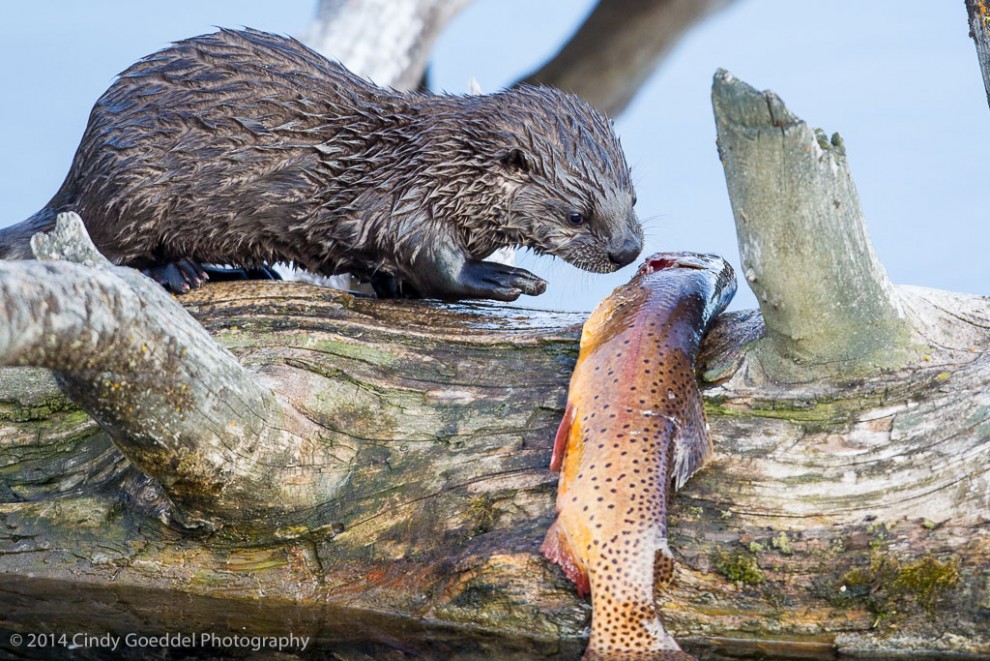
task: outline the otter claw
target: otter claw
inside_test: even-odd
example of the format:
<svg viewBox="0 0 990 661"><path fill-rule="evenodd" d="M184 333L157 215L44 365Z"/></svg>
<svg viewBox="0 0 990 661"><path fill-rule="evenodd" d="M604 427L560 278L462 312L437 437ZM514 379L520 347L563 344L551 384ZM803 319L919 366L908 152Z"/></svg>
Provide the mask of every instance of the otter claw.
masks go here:
<svg viewBox="0 0 990 661"><path fill-rule="evenodd" d="M542 294L546 288L546 281L523 269L493 262L480 261L466 263L461 273L461 281L464 286L480 296L497 300L510 301L516 300L521 294L534 295Z"/></svg>
<svg viewBox="0 0 990 661"><path fill-rule="evenodd" d="M532 279L527 288L522 291L528 295L534 296L542 294L546 291L547 283L546 281L531 274L527 273L527 275Z"/></svg>
<svg viewBox="0 0 990 661"><path fill-rule="evenodd" d="M175 294L182 294L199 287L210 278L198 263L186 258L182 258L173 262L144 268L142 272Z"/></svg>
<svg viewBox="0 0 990 661"><path fill-rule="evenodd" d="M546 281L523 269L495 262L471 258L455 246L441 243L429 251L422 251L404 276L408 278L416 291L424 297L447 300L478 299L489 299L514 302L521 294L538 295L546 290ZM384 283L380 283L376 290L390 291Z"/></svg>
<svg viewBox="0 0 990 661"><path fill-rule="evenodd" d="M401 280L391 275L379 273L372 276L369 283L374 290L378 299L393 298L400 298L417 299L422 297L410 283Z"/></svg>
<svg viewBox="0 0 990 661"><path fill-rule="evenodd" d="M240 268L236 267L232 268L211 265L203 267L209 277L210 280L217 282L248 280L283 280L278 272L264 265L256 268Z"/></svg>

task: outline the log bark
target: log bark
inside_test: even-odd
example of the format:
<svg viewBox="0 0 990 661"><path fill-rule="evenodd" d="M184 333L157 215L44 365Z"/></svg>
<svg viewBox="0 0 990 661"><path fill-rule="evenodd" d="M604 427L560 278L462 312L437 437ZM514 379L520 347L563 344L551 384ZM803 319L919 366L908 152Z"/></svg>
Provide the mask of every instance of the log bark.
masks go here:
<svg viewBox="0 0 990 661"><path fill-rule="evenodd" d="M612 117L621 113L664 58L687 31L711 14L731 3L727 0L600 0L580 27L555 56L516 83L551 85L575 93ZM432 48L443 29L470 0L412 0L390 1L321 0L316 19L301 35L302 40L323 54L339 61L353 71L381 85L402 89L415 89L424 80Z"/></svg>
<svg viewBox="0 0 990 661"><path fill-rule="evenodd" d="M184 526L217 526L271 515L291 524L296 512L310 510L334 495L346 470L348 453L329 449L320 440L321 428L276 396L259 375L250 373L217 343L162 289L133 269L113 267L90 243L81 220L74 212L59 215L56 230L31 240L39 262L0 262L0 293L6 321L0 334L0 364L51 368L62 391L99 423L126 457L165 490L159 510ZM80 263L58 261L68 256Z"/></svg>
<svg viewBox="0 0 990 661"><path fill-rule="evenodd" d="M352 71L380 85L402 90L416 89L423 80L434 43L448 23L470 0L320 0L316 18L301 36L302 40L324 55L337 60Z"/></svg>
<svg viewBox="0 0 990 661"><path fill-rule="evenodd" d="M182 298L182 305L210 334L212 341L178 306L136 273L104 265L82 249L84 264L7 262L0 279L4 361L54 366L60 381L78 379L68 391L101 419L101 428L69 402L45 373L5 369L0 377L0 564L3 574L175 590L206 595L350 606L493 631L520 640L561 641L569 650L579 645L590 612L563 574L538 553L552 516L556 477L546 469L576 354L581 317L484 304L447 305L426 301L376 301L297 283L217 283ZM729 638L787 653L929 651L990 654L990 330L990 305L985 298L893 287L905 305L912 333L929 332L929 353L906 354L903 364L803 380L768 379L762 367L778 317L751 312L724 315L706 340L699 369L717 457L679 492L672 507L670 542L678 561L677 579L664 598L663 617L668 629L691 651L725 647ZM185 457L143 465L132 455L131 436L165 453L204 443L257 470L237 493L253 506L230 512L209 471L198 496L184 500L167 488L172 475L186 475ZM308 443L340 481L300 518L282 495L307 492L293 483L288 451ZM245 415L275 429L254 437L230 435L214 411L233 412L240 405L208 384L212 365L220 365L258 407ZM174 506L224 519L223 526L188 531L156 516L158 484ZM141 377L149 402L129 392L142 411L100 404L98 385L115 398L113 384ZM762 140L775 153L786 143L798 168L813 144ZM173 382L195 392L191 400L168 399ZM283 430L278 417L289 415L311 431ZM162 418L184 432L163 432ZM346 471L339 474L336 456L346 456ZM111 310L122 322L99 321Z"/></svg>
<svg viewBox="0 0 990 661"><path fill-rule="evenodd" d="M758 343L750 358L753 369L769 381L807 381L826 377L850 379L883 370L903 368L934 352L965 352L979 337L956 325L929 296L893 287L871 244L841 137L836 133L830 139L792 114L774 92L759 92L721 69L715 76L712 92L719 146L735 220L744 277L756 295L768 329L767 337Z"/></svg>
<svg viewBox="0 0 990 661"><path fill-rule="evenodd" d="M731 0L601 0L576 32L554 57L518 82L553 86L576 94L610 116L619 115L629 104L637 91L656 69L660 62L688 30L708 16L728 5Z"/></svg>
<svg viewBox="0 0 990 661"><path fill-rule="evenodd" d="M295 371L295 392L309 399L326 428L357 449L352 474L339 499L322 512L324 524L280 543L230 529L204 537L175 532L131 504L136 472L105 456L77 479L31 491L33 476L58 473L66 454L115 451L97 429L54 392L17 396L2 430L4 477L12 493L0 507L0 557L5 572L95 583L142 586L240 598L278 597L312 605L331 603L485 628L519 640L542 637L579 643L589 612L562 574L542 559L537 549L552 518L555 478L547 469L554 428L559 420L577 344L579 317L488 306L373 301L297 283L230 283L196 292L183 302L244 365ZM692 651L728 645L725 639L776 641L780 650L950 649L987 652L986 625L990 615L987 435L990 375L984 344L968 366L928 365L854 387L812 385L771 389L749 385L738 375L704 393L718 456L690 482L674 501L670 541L679 560L678 577L662 611L668 627ZM708 341L705 371L714 374L761 325L751 312L726 316Z"/></svg>
<svg viewBox="0 0 990 661"><path fill-rule="evenodd" d="M988 102L990 105L990 5L984 0L965 0L970 36L974 41Z"/></svg>

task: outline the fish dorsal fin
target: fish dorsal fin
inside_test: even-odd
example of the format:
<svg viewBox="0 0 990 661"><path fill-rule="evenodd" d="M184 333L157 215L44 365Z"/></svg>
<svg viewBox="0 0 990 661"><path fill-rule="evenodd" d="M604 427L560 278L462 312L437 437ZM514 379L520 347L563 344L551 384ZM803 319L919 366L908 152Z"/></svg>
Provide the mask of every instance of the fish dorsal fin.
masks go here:
<svg viewBox="0 0 990 661"><path fill-rule="evenodd" d="M671 482L674 489L678 491L689 478L706 464L713 452L713 447L707 431L707 424L703 407L703 401L691 371L689 385L683 394L686 398L680 409L673 441L674 449L672 465Z"/></svg>
<svg viewBox="0 0 990 661"><path fill-rule="evenodd" d="M563 418L556 433L550 465L550 470L554 472L559 472L561 468L571 427L575 416L575 408L573 404L568 401Z"/></svg>

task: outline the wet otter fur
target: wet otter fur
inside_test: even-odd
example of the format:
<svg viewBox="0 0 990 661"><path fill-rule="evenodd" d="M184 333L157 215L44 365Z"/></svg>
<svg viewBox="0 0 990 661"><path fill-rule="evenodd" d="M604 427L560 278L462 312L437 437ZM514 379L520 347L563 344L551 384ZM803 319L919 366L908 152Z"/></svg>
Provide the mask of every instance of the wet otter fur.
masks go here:
<svg viewBox="0 0 990 661"><path fill-rule="evenodd" d="M0 231L0 258L27 258L30 235L53 227L56 214L73 209L82 217L96 246L112 261L141 268L179 293L204 281L201 264L225 264L249 268L287 261L318 274L349 273L373 283L381 296L416 295L445 299L482 298L505 300L542 293L547 283L525 270L483 260L499 247L522 247L557 256L587 271L608 272L631 263L642 249L642 231L633 208L635 196L628 165L608 119L576 97L551 88L525 86L479 97L400 92L374 86L293 39L256 30L224 30L182 41L144 58L124 71L96 103L66 180L46 207L19 225Z"/></svg>

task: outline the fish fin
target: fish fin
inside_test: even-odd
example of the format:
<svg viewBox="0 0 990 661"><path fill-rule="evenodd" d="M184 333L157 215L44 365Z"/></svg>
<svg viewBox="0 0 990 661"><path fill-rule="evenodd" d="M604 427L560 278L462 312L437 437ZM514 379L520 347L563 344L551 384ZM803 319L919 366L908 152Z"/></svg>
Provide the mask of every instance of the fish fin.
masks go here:
<svg viewBox="0 0 990 661"><path fill-rule="evenodd" d="M558 518L551 525L541 546L541 551L547 559L561 566L568 578L575 583L579 596L583 597L590 593L590 580L586 569L574 553L561 526Z"/></svg>
<svg viewBox="0 0 990 661"><path fill-rule="evenodd" d="M555 436L554 445L550 465L550 470L554 472L559 472L561 468L570 432L571 425L574 419L575 409L574 405L568 401L563 418L559 426Z"/></svg>
<svg viewBox="0 0 990 661"><path fill-rule="evenodd" d="M713 447L708 433L701 395L694 381L693 370L690 374L690 388L693 392L689 393L687 405L679 421L678 428L675 432L672 473L672 482L674 490L679 490L693 474L703 467L713 453Z"/></svg>
<svg viewBox="0 0 990 661"><path fill-rule="evenodd" d="M658 550L655 552L653 568L654 572L654 587L657 598L667 588L674 578L675 562L674 558L670 550L666 539L664 537L660 542Z"/></svg>

